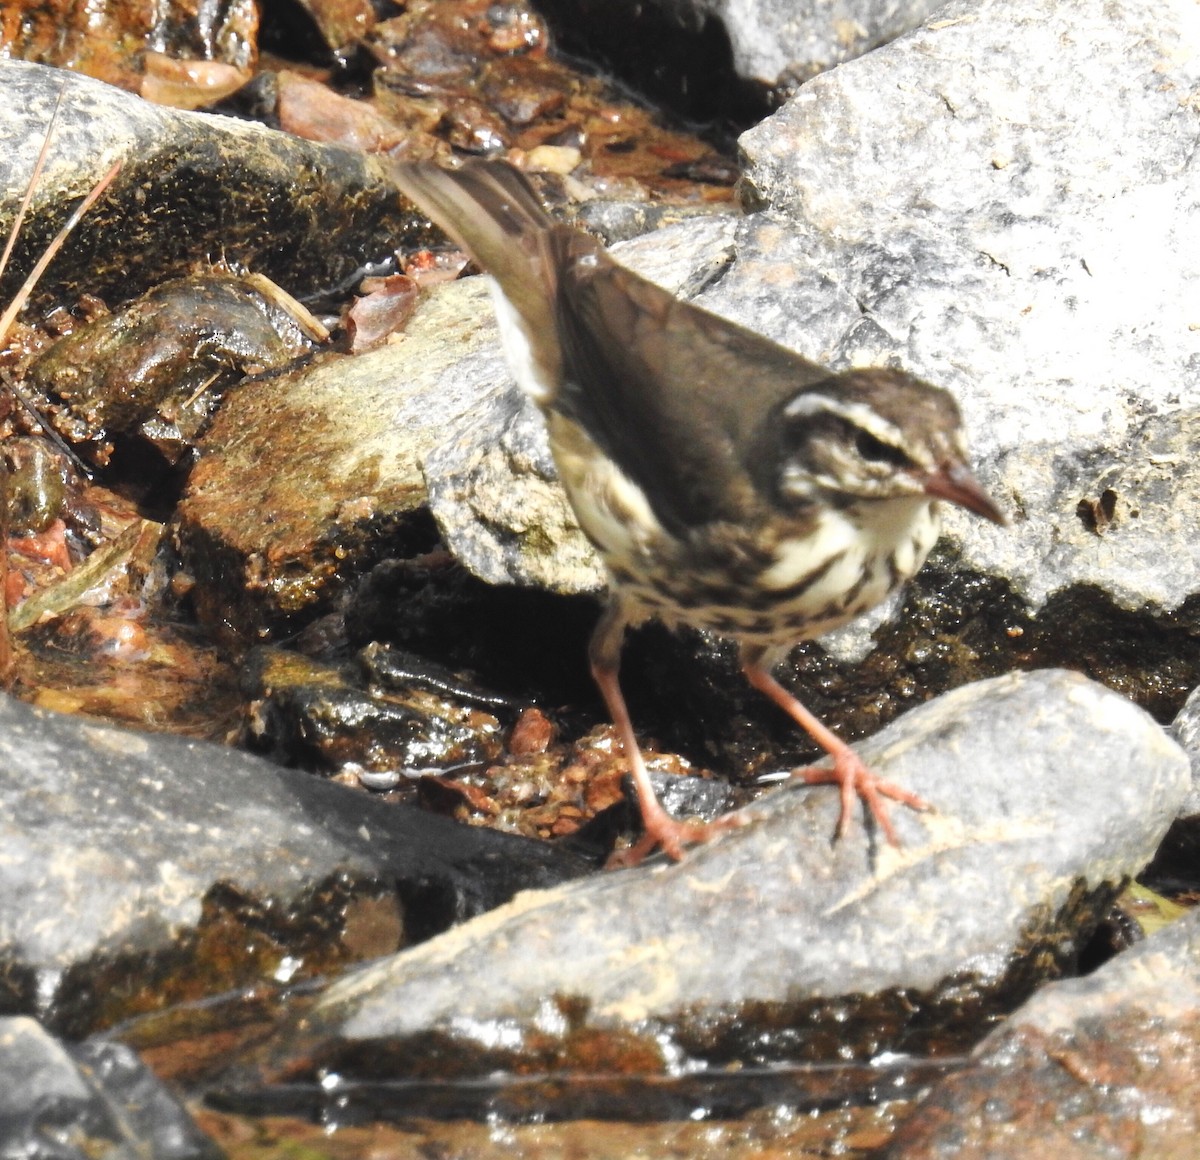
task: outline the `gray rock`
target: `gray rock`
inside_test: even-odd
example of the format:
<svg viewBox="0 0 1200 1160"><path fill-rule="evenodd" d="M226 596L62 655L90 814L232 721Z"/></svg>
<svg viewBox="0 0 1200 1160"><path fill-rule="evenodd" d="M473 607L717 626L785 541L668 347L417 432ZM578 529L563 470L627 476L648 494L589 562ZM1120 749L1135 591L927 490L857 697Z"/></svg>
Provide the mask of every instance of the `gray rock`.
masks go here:
<svg viewBox="0 0 1200 1160"><path fill-rule="evenodd" d="M1180 817L1192 820L1194 824L1200 824L1200 688L1196 688L1190 695L1172 724L1173 735L1188 755L1191 763L1192 788L1180 811Z"/></svg>
<svg viewBox="0 0 1200 1160"><path fill-rule="evenodd" d="M750 4L734 0L666 0L667 7L691 9L697 21L713 17L723 24L729 37L736 73L772 88L804 80L837 64L859 56L916 26L940 5L939 0L805 0L758 0Z"/></svg>
<svg viewBox="0 0 1200 1160"><path fill-rule="evenodd" d="M568 212L573 210L568 219L602 241L607 247L696 218L711 219L719 210L726 208L731 216L739 215L738 207L732 203L725 207L723 203L676 204L632 199L612 199L599 195L583 201L574 207L566 206ZM736 176L738 171L731 164L731 176Z"/></svg>
<svg viewBox="0 0 1200 1160"><path fill-rule="evenodd" d="M0 1003L8 1011L36 1012L52 1027L78 1035L140 1009L156 994L209 993L273 975L314 972L385 952L505 901L524 886L552 884L588 868L582 862L543 844L463 826L418 810L389 806L362 793L213 744L142 734L39 710L3 697L0 701Z"/></svg>
<svg viewBox="0 0 1200 1160"><path fill-rule="evenodd" d="M967 1160L1003 1160L1051 1155L1066 1160L1114 1160L1152 1156L1159 1160L1191 1160L1200 1134L1200 1104L1195 1096L1200 1060L1200 912L1195 910L1087 977L1048 985L979 1046L975 1064L937 1085L900 1130L885 1154L895 1160L921 1160L950 1155Z"/></svg>
<svg viewBox="0 0 1200 1160"><path fill-rule="evenodd" d="M107 193L85 218L43 278L39 294L49 298L73 286L114 302L127 300L166 277L191 272L195 265L221 259L267 276L298 294L340 283L366 262L390 255L406 226L395 191L378 160L354 151L314 143L243 120L171 110L78 74L13 60L0 60L0 139L0 236L6 237L38 156L60 88L65 90L47 162L0 293L10 295L79 199L119 159L124 167Z"/></svg>
<svg viewBox="0 0 1200 1160"><path fill-rule="evenodd" d="M543 422L537 408L511 383L506 382L486 394L423 462L430 504L446 546L479 577L491 583L524 583L563 593L592 592L605 588L606 575L591 546L582 533L558 481Z"/></svg>
<svg viewBox="0 0 1200 1160"><path fill-rule="evenodd" d="M1200 688L1192 692L1171 725L1171 733L1188 755L1191 766L1191 789L1181 806L1178 816L1146 873L1145 880L1150 884L1169 893L1193 890L1200 886Z"/></svg>
<svg viewBox="0 0 1200 1160"><path fill-rule="evenodd" d="M0 1018L0 1157L27 1160L88 1160L95 1157L117 1160L151 1156L158 1160L219 1160L222 1151L199 1131L179 1103L126 1046L98 1042L69 1046L55 1040L31 1018Z"/></svg>
<svg viewBox="0 0 1200 1160"><path fill-rule="evenodd" d="M719 83L710 71L727 64L738 77L765 90L781 90L881 45L912 28L940 6L938 0L645 0L608 0L603 4L568 4L563 0L546 0L545 9L551 17L558 15L560 30L582 42L600 40L618 68L623 56L644 57L650 42L661 71L679 71L692 86ZM729 57L728 63L713 58L713 40L720 35ZM640 78L641 83L653 85L656 78ZM685 105L690 93L681 94Z"/></svg>
<svg viewBox="0 0 1200 1160"><path fill-rule="evenodd" d="M742 137L748 193L790 219L810 260L795 275L809 299L823 298L822 278L858 304L862 316L827 344L831 363L900 361L906 368L954 390L964 407L983 481L1015 517L1012 530L993 529L948 512L949 541L963 568L1002 578L1036 610L1057 592L1094 585L1122 609L1176 610L1200 588L1200 543L1194 535L1200 484L1190 432L1200 418L1200 334L1191 310L1200 273L1194 167L1195 114L1185 97L1200 83L1200 42L1191 4L1173 0L1152 6L1095 0L950 3L924 29L810 82L779 113ZM726 278L721 306L734 300L733 280Z"/></svg>
<svg viewBox="0 0 1200 1160"><path fill-rule="evenodd" d="M861 749L874 768L937 804L935 814L892 811L905 845L901 851L866 840L860 829L830 849L838 796L828 789L787 789L749 808L751 823L691 852L680 864L653 864L551 891L522 894L506 907L331 986L299 1022L281 1030L266 1055L265 1075L294 1077L320 1067L354 1077L366 1042L375 1081L389 1074L472 1074L494 1068L583 1067L630 1049L674 1072L692 1062L868 1058L882 1050L922 1050L933 1036L960 1047L978 1020L1019 1003L1037 981L1067 968L1119 885L1149 859L1186 788L1184 756L1146 713L1077 674L1042 672L1004 677L958 690L904 717Z"/></svg>

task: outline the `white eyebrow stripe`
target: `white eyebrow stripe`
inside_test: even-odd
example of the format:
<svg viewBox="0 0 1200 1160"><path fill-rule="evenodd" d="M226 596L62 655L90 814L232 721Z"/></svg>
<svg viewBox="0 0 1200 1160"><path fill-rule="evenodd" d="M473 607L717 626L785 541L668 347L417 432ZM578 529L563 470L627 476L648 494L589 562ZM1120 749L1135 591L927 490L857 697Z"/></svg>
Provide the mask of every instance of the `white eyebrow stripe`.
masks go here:
<svg viewBox="0 0 1200 1160"><path fill-rule="evenodd" d="M904 447L904 442L899 429L866 404L841 400L819 393L801 392L783 408L783 416L788 419L798 419L811 418L821 414L830 414L840 417L856 427L895 447Z"/></svg>
<svg viewBox="0 0 1200 1160"><path fill-rule="evenodd" d="M810 416L826 411L841 415L845 413L845 405L828 396L817 393L805 392L797 395L784 409L784 415L789 418L797 418Z"/></svg>

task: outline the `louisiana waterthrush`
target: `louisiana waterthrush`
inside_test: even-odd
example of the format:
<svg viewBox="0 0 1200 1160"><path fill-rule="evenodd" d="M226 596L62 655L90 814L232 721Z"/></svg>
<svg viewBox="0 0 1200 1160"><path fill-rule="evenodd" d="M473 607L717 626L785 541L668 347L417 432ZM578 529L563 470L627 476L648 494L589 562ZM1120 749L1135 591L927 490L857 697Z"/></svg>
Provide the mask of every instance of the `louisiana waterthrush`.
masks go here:
<svg viewBox="0 0 1200 1160"><path fill-rule="evenodd" d="M399 164L394 173L402 191L492 276L494 301L508 362L521 387L542 409L561 480L583 531L596 547L611 576L609 601L589 645L592 671L623 742L639 798L645 834L622 861L633 863L657 846L678 859L685 843L704 840L730 820L705 825L672 820L655 799L617 678L625 627L655 616L737 639L746 678L794 719L833 758L833 769L800 770L796 775L812 782L836 782L841 788L840 836L848 829L856 795L862 798L890 842L897 841L883 798L926 809L919 797L879 778L771 675L771 668L793 644L841 626L877 604L920 569L939 532L937 500L951 501L1000 524L1005 519L969 471L959 408L948 393L898 370L883 367L833 372L766 338L682 300L616 263L595 239L549 218L524 176L504 162L472 160L451 171L426 163Z"/></svg>

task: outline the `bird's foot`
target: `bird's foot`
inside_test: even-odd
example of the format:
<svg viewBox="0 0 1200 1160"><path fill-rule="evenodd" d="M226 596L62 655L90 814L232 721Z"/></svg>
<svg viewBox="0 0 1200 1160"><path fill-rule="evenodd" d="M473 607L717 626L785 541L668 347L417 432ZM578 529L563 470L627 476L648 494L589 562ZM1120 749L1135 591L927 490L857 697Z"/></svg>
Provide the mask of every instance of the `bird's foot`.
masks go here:
<svg viewBox="0 0 1200 1160"><path fill-rule="evenodd" d="M681 822L674 819L662 809L643 817L644 833L634 844L610 855L605 864L605 869L617 869L637 866L656 849L660 849L676 862L683 858L685 846L706 843L722 833L745 825L749 819L738 813L728 814L711 822Z"/></svg>
<svg viewBox="0 0 1200 1160"><path fill-rule="evenodd" d="M835 753L833 767L803 768L793 771L792 777L810 784L836 784L840 787L841 807L836 834L839 839L844 838L851 828L856 796L863 801L888 842L896 848L901 844L893 826L884 798L896 801L915 810L925 812L933 808L930 804L913 792L875 775L853 750L847 746Z"/></svg>

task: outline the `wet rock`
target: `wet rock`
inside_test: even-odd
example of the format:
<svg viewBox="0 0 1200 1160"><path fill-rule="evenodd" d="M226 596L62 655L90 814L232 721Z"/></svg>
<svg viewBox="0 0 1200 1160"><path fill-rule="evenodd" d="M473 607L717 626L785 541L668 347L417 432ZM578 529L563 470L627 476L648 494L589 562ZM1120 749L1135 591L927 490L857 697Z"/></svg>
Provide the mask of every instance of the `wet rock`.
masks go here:
<svg viewBox="0 0 1200 1160"><path fill-rule="evenodd" d="M17 61L0 60L0 89L7 95L0 116L6 147L0 158L0 232L6 235L25 190L60 90L66 86L46 167L0 290L4 300L12 294L76 203L118 158L123 172L74 233L41 282L40 300L73 300L81 289L115 303L135 296L164 278L186 274L218 258L265 275L297 295L340 283L363 264L389 254L411 225L377 162L354 151L314 144L247 122L161 108L86 77Z"/></svg>
<svg viewBox="0 0 1200 1160"><path fill-rule="evenodd" d="M456 92L461 93L467 90L480 69L480 44L473 32L472 21L463 19L465 5L460 4L415 6L377 25L369 41L373 53L387 64L389 71L408 78L409 91L415 94ZM481 6L473 5L471 15L481 14Z"/></svg>
<svg viewBox="0 0 1200 1160"><path fill-rule="evenodd" d="M95 444L94 458L101 464L107 463L115 436L139 434L172 463L179 461L217 408L225 388L248 373L271 370L313 351L317 344L298 318L254 280L217 276L203 276L166 282L124 308L73 331L30 364L30 382L45 395L63 405L55 425L70 441Z"/></svg>
<svg viewBox="0 0 1200 1160"><path fill-rule="evenodd" d="M202 444L202 456L176 514L176 532L184 564L196 578L195 601L201 619L220 630L261 637L299 615L310 616L328 606L348 581L388 554L402 554L405 538L426 525L414 517L426 501L420 462L445 439L452 424L506 375L485 338L491 322L478 285L454 283L443 286L418 306L399 341L353 358L329 357L306 368L231 391Z"/></svg>
<svg viewBox="0 0 1200 1160"><path fill-rule="evenodd" d="M56 1040L30 1018L0 1018L0 1153L35 1160L84 1160L91 1157L153 1156L162 1160L221 1160L222 1150L199 1131L181 1105L126 1046L98 1041L68 1046Z"/></svg>
<svg viewBox="0 0 1200 1160"><path fill-rule="evenodd" d="M452 97L448 102L441 124L441 128L446 140L456 149L470 154L493 155L511 147L512 139L507 127L502 119L482 102L469 97Z"/></svg>
<svg viewBox="0 0 1200 1160"><path fill-rule="evenodd" d="M281 129L312 141L322 141L370 152L382 152L400 145L405 139L405 130L364 101L343 96L331 90L328 85L288 70L282 70L275 75L276 104L274 112Z"/></svg>
<svg viewBox="0 0 1200 1160"><path fill-rule="evenodd" d="M1053 984L1032 999L980 1045L972 1066L937 1085L898 1133L885 1155L910 1160L948 1156L1001 1160L1051 1155L1068 1160L1113 1160L1150 1156L1164 1160L1185 1160L1195 1155L1200 1126L1195 1077L1200 1071L1200 911L1194 911L1087 977Z"/></svg>
<svg viewBox="0 0 1200 1160"><path fill-rule="evenodd" d="M467 706L494 711L514 708L514 701L485 688L470 674L453 672L444 666L379 642L372 642L357 655L356 661L364 678L371 687L386 693L401 695L427 693Z"/></svg>
<svg viewBox="0 0 1200 1160"><path fill-rule="evenodd" d="M1147 861L1185 790L1187 762L1142 710L1073 673L1045 672L1010 676L957 691L907 716L861 749L874 768L937 803L935 814L893 811L905 846L898 852L856 832L830 848L838 807L835 792L805 788L783 791L749 808L750 823L672 864L649 865L554 891L530 894L421 948L380 962L325 991L301 1022L282 1028L258 1062L260 1076L275 1081L336 1074L347 1080L479 1075L495 1069L672 1072L701 1064L868 1060L882 1051L961 1050L990 1019L1021 1002L1042 979L1070 970L1081 945L1123 880Z"/></svg>
<svg viewBox="0 0 1200 1160"><path fill-rule="evenodd" d="M384 805L362 793L219 746L167 736L139 734L34 709L5 698L0 704L0 1000L5 1010L36 1013L52 1028L77 1035L144 1011L265 979L304 976L388 951L497 904L524 886L553 883L584 869L583 863L543 845L459 825L418 811Z"/></svg>
<svg viewBox="0 0 1200 1160"><path fill-rule="evenodd" d="M8 476L7 489L8 527L13 531L45 531L62 513L67 499L67 481L70 474L70 466L60 450L44 438L33 436L8 438L5 444L5 465Z"/></svg>
<svg viewBox="0 0 1200 1160"><path fill-rule="evenodd" d="M533 57L526 56L501 61L488 69L482 80L481 95L486 105L496 111L510 126L524 127L538 120L545 119L561 110L573 85L570 76L552 63Z"/></svg>
<svg viewBox="0 0 1200 1160"><path fill-rule="evenodd" d="M347 56L356 48L359 41L369 34L376 21L375 9L369 0L301 0L302 6L312 17L328 47L341 56Z"/></svg>
<svg viewBox="0 0 1200 1160"><path fill-rule="evenodd" d="M256 745L269 750L277 760L332 772L350 767L368 785L383 788L427 772L484 764L499 757L501 749L501 723L494 715L467 701L459 690L412 673L406 681L392 668L380 683L361 663L325 664L285 650L259 648L248 657L242 684L252 697L250 731Z"/></svg>
<svg viewBox="0 0 1200 1160"><path fill-rule="evenodd" d="M143 54L145 73L137 90L144 99L154 103L180 109L191 110L211 107L239 90L251 79L252 69L216 61L175 58L162 53L150 51Z"/></svg>

